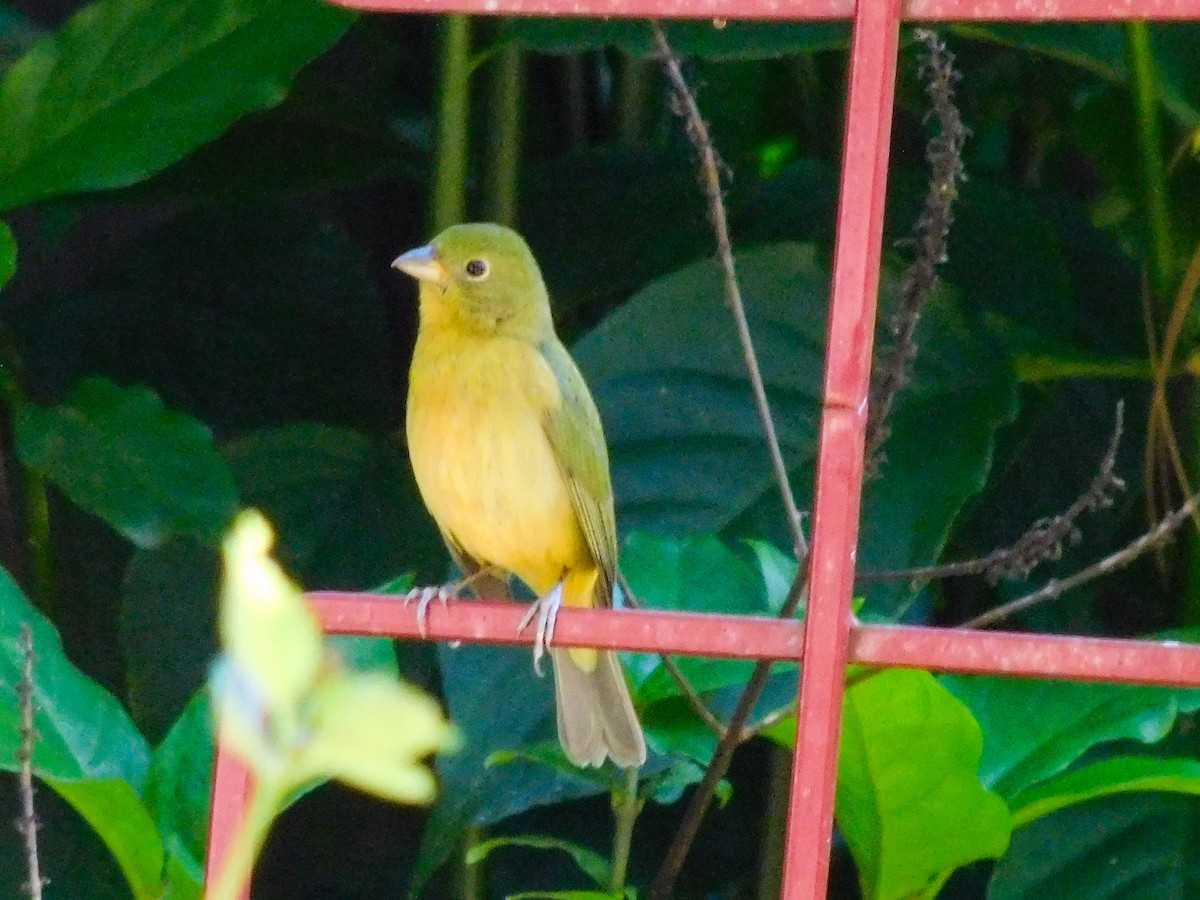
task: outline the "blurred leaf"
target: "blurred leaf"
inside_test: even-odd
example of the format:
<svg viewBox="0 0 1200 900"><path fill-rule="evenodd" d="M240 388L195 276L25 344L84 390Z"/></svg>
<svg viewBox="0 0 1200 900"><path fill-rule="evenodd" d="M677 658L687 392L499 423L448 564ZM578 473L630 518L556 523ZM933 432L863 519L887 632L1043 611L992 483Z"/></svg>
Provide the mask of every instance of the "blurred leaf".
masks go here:
<svg viewBox="0 0 1200 900"><path fill-rule="evenodd" d="M799 24L713 21L676 22L663 25L677 55L715 60L772 59L791 54L842 48L848 44L849 30L844 24L819 22ZM649 26L645 22L619 19L541 18L521 16L503 20L496 39L497 43L514 41L541 53L556 54L579 53L614 46L626 54L648 59L655 55Z"/></svg>
<svg viewBox="0 0 1200 900"><path fill-rule="evenodd" d="M1010 826L1008 810L1003 801L981 785L977 774L983 738L969 711L924 671L889 670L867 677L846 692L836 805L837 821L856 862L865 898L887 900L933 895L929 886L940 883L953 869L978 859L1000 857L1009 842Z"/></svg>
<svg viewBox="0 0 1200 900"><path fill-rule="evenodd" d="M517 835L489 839L476 844L469 849L465 861L467 865L476 865L483 862L495 850L506 847L518 847L542 850L558 850L566 853L571 857L582 872L602 887L608 886L611 875L611 865L608 860L591 850L568 841L546 836L534 835Z"/></svg>
<svg viewBox="0 0 1200 900"><path fill-rule="evenodd" d="M1016 831L1007 854L997 863L988 892L988 900L1041 900L1051 897L1061 900L1189 900L1200 894L1200 856L1194 836L1199 823L1197 804L1189 798L1158 794L1136 794L1111 797L1064 809Z"/></svg>
<svg viewBox="0 0 1200 900"><path fill-rule="evenodd" d="M163 853L157 829L138 795L145 780L149 758L148 748L117 700L77 670L65 656L56 629L31 606L7 574L0 569L0 768L15 772L20 735L20 715L15 686L21 677L25 659L17 641L22 623L32 628L35 663L33 682L34 726L38 737L33 752L33 773L63 798L93 827L115 857L137 899L159 896Z"/></svg>
<svg viewBox="0 0 1200 900"><path fill-rule="evenodd" d="M1179 714L1200 709L1200 690L960 676L942 676L941 683L966 704L983 728L985 739L980 774L983 783L1010 801L1035 784L1059 773L1095 745L1119 739L1132 739L1148 744L1158 742L1170 732Z"/></svg>
<svg viewBox="0 0 1200 900"><path fill-rule="evenodd" d="M1067 806L1113 794L1140 791L1156 791L1200 796L1200 761L1192 759L1121 756L1100 761L1052 778L1018 794L1010 803L1013 813L1014 827L1020 827L1039 817L1047 815Z"/></svg>
<svg viewBox="0 0 1200 900"><path fill-rule="evenodd" d="M795 557L784 553L772 544L762 540L747 539L745 543L753 553L766 589L766 604L770 613L777 615L782 609L797 575L798 565Z"/></svg>
<svg viewBox="0 0 1200 900"><path fill-rule="evenodd" d="M50 408L27 402L18 406L14 427L20 461L54 481L74 503L101 518L144 550L158 545L175 534L186 534L214 542L228 524L238 502L231 475L215 444L210 429L189 416L166 408L155 393L141 386L122 387L102 378L79 381L64 404Z"/></svg>
<svg viewBox="0 0 1200 900"><path fill-rule="evenodd" d="M15 239L8 225L0 220L0 289L15 275L17 256L17 247Z"/></svg>
<svg viewBox="0 0 1200 900"><path fill-rule="evenodd" d="M650 284L579 342L574 350L605 418L620 523L624 529L677 533L706 531L777 536L782 515L732 323L725 314L720 275L714 263L698 262ZM922 348L911 385L898 404L882 476L869 484L865 498L859 560L864 569L909 567L934 561L959 507L981 487L990 465L993 429L1012 414L1013 377L1007 358L983 330L962 321L946 296L933 297L917 336ZM811 246L780 244L740 253L737 267L785 458L791 467L798 501L803 509L811 493L827 311L828 274L818 266ZM876 587L868 596L877 604L893 605L908 586ZM885 301L895 298L894 267L885 276Z"/></svg>
<svg viewBox="0 0 1200 900"><path fill-rule="evenodd" d="M127 245L75 294L33 298L8 312L29 376L51 393L62 391L79 376L101 374L123 383L146 383L169 403L218 428L310 419L380 430L396 420L387 379L390 367L384 306L366 269L362 254L344 235L314 219L310 210L272 206L201 209L148 229Z"/></svg>
<svg viewBox="0 0 1200 900"><path fill-rule="evenodd" d="M0 131L7 137L0 149L0 209L21 206L57 194L122 187L145 178L220 134L241 115L280 103L299 67L331 46L355 18L348 10L308 0L97 0L70 19L57 34L41 39L8 71L0 85Z"/></svg>
<svg viewBox="0 0 1200 900"><path fill-rule="evenodd" d="M212 780L212 763L215 750L210 706L206 691L195 696L153 753L148 774L145 792L146 804L158 827L167 853L167 879L171 889L170 897L199 896L203 880L201 861L205 860Z"/></svg>

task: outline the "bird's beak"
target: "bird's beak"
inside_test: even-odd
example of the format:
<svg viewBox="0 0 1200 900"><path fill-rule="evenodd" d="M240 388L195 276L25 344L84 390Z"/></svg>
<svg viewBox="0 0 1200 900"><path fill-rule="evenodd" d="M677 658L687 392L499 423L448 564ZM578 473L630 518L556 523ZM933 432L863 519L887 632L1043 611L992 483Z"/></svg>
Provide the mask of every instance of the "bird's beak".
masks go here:
<svg viewBox="0 0 1200 900"><path fill-rule="evenodd" d="M440 282L446 279L449 273L437 257L437 253L432 245L426 245L406 252L393 261L392 267L422 281Z"/></svg>

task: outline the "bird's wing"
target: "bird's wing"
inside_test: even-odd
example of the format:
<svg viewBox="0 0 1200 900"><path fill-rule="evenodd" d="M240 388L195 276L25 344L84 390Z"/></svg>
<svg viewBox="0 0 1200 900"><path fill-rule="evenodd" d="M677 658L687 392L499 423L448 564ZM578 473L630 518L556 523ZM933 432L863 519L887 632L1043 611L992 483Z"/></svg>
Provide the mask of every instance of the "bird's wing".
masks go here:
<svg viewBox="0 0 1200 900"><path fill-rule="evenodd" d="M601 570L601 603L611 605L618 553L614 508L607 448L599 415L593 399L579 370L561 343L556 338L540 342L538 349L541 357L554 375L558 389L558 402L548 404L543 413L543 427L567 484L573 507L592 555Z"/></svg>

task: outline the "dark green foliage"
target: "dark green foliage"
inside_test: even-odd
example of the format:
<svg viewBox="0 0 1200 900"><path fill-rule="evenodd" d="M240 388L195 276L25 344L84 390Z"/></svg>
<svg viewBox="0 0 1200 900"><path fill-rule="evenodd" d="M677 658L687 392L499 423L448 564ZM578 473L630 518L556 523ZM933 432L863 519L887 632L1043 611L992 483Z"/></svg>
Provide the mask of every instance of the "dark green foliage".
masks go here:
<svg viewBox="0 0 1200 900"><path fill-rule="evenodd" d="M397 252L424 240L436 163L436 22L428 17L359 16L317 0L98 0L56 23L31 1L0 5L0 393L6 405L0 507L0 766L15 767L19 623L34 627L44 865L51 897L199 897L213 744L204 682L216 644L217 542L238 506L258 506L279 529L279 560L306 588L353 589L444 580L449 560L414 488L399 428L415 317L411 286L387 267ZM947 32L965 75L957 94L972 137L943 282L922 316L912 380L899 397L879 470L865 488L859 568L896 569L985 554L1066 507L1087 485L1107 443L1117 400L1125 400L1126 437L1116 463L1129 491L1080 523L1080 539L1023 581L875 582L857 589L860 616L948 625L1101 557L1146 528L1143 464L1150 378L1145 309L1160 340L1173 295L1143 295L1164 237L1148 223L1144 182L1147 150L1166 166L1172 292L1200 238L1197 25L1152 27L1163 146L1141 144L1124 25L956 26ZM644 23L521 18L476 24L469 206L488 209L491 51L506 44L526 50L519 216L555 299L557 319L599 402L611 451L625 576L651 607L771 616L779 609L796 569L719 275L692 154L661 89ZM932 897L958 866L985 859L945 889L956 898L1183 898L1196 895L1194 692L885 672L856 682L848 695L837 815L844 840L831 897ZM527 651L470 646L457 649L343 638L338 649L350 665L402 673L441 695L466 742L437 763L443 790L433 810L385 811L350 792L319 787L282 819L255 896L290 897L459 896L463 842L474 826L493 839L474 846L485 897L535 890L594 897L612 869L609 794L623 785L618 772L572 770L556 745L549 681L533 676ZM691 22L668 25L729 168L726 197L748 315L800 508L811 509L844 96L845 25ZM766 760L794 741L795 666L778 666L754 715L780 714L761 740L738 752L714 823L684 874L680 896L754 896L778 862L758 850L780 827ZM716 742L656 657L626 658L653 755L643 774L629 888L645 888ZM1200 601L1194 538L1024 616L1011 626L1127 635L1196 622ZM908 41L901 62L877 344L883 345L925 188L926 106ZM719 717L735 705L750 663L687 658L679 665ZM1195 475L1195 385L1183 374L1168 385L1187 470ZM24 879L15 830L0 828L0 893ZM1173 355L1194 373L1192 314Z"/></svg>

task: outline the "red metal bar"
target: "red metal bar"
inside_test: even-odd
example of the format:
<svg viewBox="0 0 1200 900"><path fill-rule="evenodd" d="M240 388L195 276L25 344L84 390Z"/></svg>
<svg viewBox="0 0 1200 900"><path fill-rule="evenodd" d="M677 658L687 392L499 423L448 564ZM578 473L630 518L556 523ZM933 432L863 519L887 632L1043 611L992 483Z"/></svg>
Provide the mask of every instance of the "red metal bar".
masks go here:
<svg viewBox="0 0 1200 900"><path fill-rule="evenodd" d="M849 631L848 658L850 663L1012 676L1200 687L1200 645L1101 638L896 626L854 624ZM636 610L562 610L556 623L556 646L590 646L646 652L723 658L801 660L803 632L798 622L773 618ZM327 632L415 639L420 637L413 605L406 606L395 596L332 591L308 594ZM521 603L497 603L463 599L429 607L426 639L530 646L533 633L518 635L516 629L527 608Z"/></svg>
<svg viewBox="0 0 1200 900"><path fill-rule="evenodd" d="M750 20L774 20L778 21L852 19L855 12L855 0L334 0L346 6L378 12L461 13L488 15L528 15L570 17ZM1200 0L910 0L902 6L905 21L1116 21L1134 18L1153 20L1200 20Z"/></svg>
<svg viewBox="0 0 1200 900"><path fill-rule="evenodd" d="M796 746L793 762L789 815L783 865L783 900L816 900L826 896L844 683L862 486L864 442L876 302L878 287L893 98L900 26L900 0L862 0L854 24L826 358L823 414L819 438L810 580Z"/></svg>
<svg viewBox="0 0 1200 900"><path fill-rule="evenodd" d="M232 753L223 748L218 738L214 768L205 878L205 884L210 887L215 883L242 822L252 783L252 775L245 765ZM243 894L243 900L249 898L249 885Z"/></svg>

